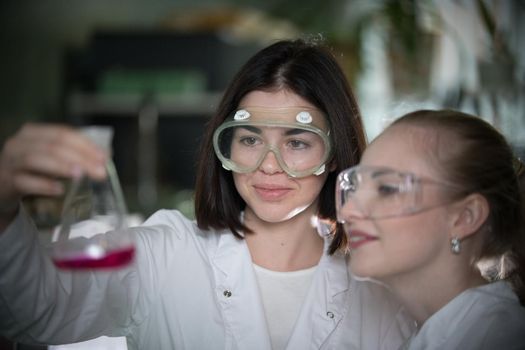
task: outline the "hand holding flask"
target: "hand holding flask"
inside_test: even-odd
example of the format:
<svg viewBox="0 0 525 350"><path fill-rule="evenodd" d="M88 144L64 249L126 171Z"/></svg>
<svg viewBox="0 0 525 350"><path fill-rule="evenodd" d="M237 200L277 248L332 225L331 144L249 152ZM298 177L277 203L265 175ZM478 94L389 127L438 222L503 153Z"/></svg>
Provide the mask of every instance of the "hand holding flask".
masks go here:
<svg viewBox="0 0 525 350"><path fill-rule="evenodd" d="M57 267L67 269L106 268L115 268L123 266L132 261L134 254L134 246L129 236L123 230L127 227L126 222L127 212L124 198L113 162L109 159L106 164L107 177L103 180L94 180L86 176L74 178L71 182L65 198L60 225L57 229L59 234L56 241L52 246L52 259ZM105 127L88 127L81 131L109 153L113 129ZM114 231L110 234L104 234L108 231Z"/></svg>

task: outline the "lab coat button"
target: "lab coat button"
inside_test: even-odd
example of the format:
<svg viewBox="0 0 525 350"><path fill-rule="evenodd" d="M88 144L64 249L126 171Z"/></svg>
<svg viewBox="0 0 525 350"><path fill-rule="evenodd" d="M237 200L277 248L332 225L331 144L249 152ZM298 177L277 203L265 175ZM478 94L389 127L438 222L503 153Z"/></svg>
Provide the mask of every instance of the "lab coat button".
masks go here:
<svg viewBox="0 0 525 350"><path fill-rule="evenodd" d="M232 294L231 291L227 290L226 289L223 293L224 296L228 298L231 297Z"/></svg>
<svg viewBox="0 0 525 350"><path fill-rule="evenodd" d="M333 312L329 311L325 314L330 318L333 319L335 316Z"/></svg>

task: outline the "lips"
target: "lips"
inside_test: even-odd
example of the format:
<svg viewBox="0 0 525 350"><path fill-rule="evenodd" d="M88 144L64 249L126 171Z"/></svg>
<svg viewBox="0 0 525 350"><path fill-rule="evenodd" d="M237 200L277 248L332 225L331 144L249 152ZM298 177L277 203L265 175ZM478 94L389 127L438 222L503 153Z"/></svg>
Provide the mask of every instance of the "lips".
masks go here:
<svg viewBox="0 0 525 350"><path fill-rule="evenodd" d="M348 245L350 249L356 249L360 247L365 244L378 240L378 237L370 235L364 232L355 230L351 230L347 233L348 241Z"/></svg>
<svg viewBox="0 0 525 350"><path fill-rule="evenodd" d="M276 201L281 199L293 189L285 186L273 184L258 184L253 186L255 191L261 199L269 201Z"/></svg>

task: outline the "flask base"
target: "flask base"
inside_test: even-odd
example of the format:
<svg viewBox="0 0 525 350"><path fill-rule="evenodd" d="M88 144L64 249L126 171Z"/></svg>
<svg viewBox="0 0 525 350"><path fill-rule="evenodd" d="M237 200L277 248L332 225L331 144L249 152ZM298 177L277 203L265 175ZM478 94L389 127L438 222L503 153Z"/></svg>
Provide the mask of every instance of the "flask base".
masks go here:
<svg viewBox="0 0 525 350"><path fill-rule="evenodd" d="M58 268L65 269L92 269L115 268L123 267L128 264L133 260L135 253L135 248L132 246L124 248L110 251L100 257L95 258L91 256L82 254L65 258L53 258L52 261Z"/></svg>

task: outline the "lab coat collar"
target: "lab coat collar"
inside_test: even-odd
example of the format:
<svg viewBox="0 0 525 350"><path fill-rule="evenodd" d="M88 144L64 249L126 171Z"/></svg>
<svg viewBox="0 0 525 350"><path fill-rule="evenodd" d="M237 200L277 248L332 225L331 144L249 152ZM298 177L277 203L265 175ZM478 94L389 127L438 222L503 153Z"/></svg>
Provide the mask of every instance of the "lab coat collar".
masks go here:
<svg viewBox="0 0 525 350"><path fill-rule="evenodd" d="M216 292L226 325L225 329L230 334L226 335L227 340L226 349L240 349L271 350L271 345L265 315L256 277L253 269L251 257L245 241L235 237L231 232L225 232L221 234L217 249L212 261L216 284Z"/></svg>
<svg viewBox="0 0 525 350"><path fill-rule="evenodd" d="M320 262L315 276L304 303L293 332L287 346L288 349L317 349L326 348L328 339L335 330L343 318L347 311L349 304L349 277L347 267L346 258L343 254L337 253L332 256L328 256L325 252ZM329 243L328 238L325 243L326 248Z"/></svg>
<svg viewBox="0 0 525 350"><path fill-rule="evenodd" d="M271 345L262 302L249 251L245 241L237 238L229 232L223 232L220 237L216 252L213 256L212 261L216 283L216 294L222 309L225 321L229 325L225 328L231 330L231 340L238 345L232 348L248 349L271 349ZM325 238L325 252L321 259L288 344L287 349L320 349L346 313L348 301L349 280L346 257L342 254L326 255L330 239Z"/></svg>

